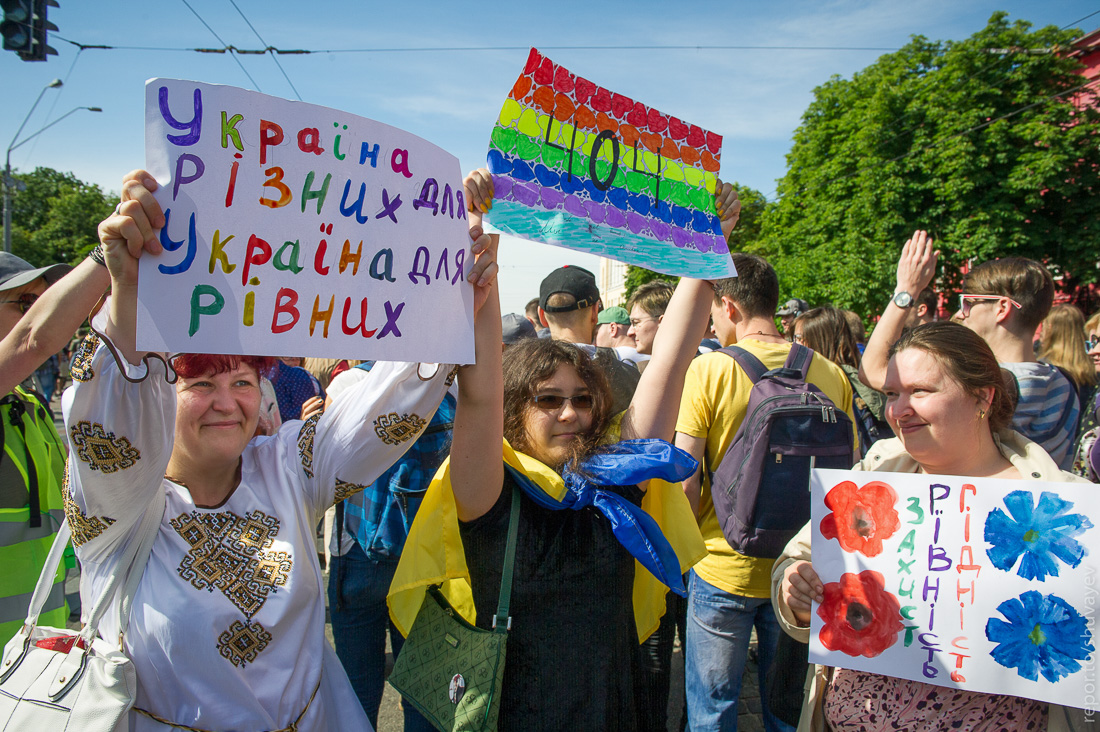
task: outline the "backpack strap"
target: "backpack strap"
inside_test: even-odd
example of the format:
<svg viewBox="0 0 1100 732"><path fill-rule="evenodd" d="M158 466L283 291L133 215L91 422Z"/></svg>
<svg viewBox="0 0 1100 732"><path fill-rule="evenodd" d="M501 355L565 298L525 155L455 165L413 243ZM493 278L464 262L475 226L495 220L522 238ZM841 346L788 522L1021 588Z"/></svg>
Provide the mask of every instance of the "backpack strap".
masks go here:
<svg viewBox="0 0 1100 732"><path fill-rule="evenodd" d="M764 375L768 370L762 362L752 354L736 345L723 348L718 351L734 359L737 364L741 367L751 380L755 385Z"/></svg>
<svg viewBox="0 0 1100 732"><path fill-rule="evenodd" d="M803 381L807 380L808 372L812 358L814 354L813 350L807 347L794 342L784 365L785 368L796 370L801 373Z"/></svg>

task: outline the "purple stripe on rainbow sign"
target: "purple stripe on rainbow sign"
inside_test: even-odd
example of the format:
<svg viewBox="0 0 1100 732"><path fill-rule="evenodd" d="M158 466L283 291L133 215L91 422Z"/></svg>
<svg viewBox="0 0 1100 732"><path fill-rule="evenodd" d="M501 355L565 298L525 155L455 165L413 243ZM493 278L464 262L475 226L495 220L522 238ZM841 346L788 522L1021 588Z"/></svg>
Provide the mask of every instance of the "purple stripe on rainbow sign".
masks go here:
<svg viewBox="0 0 1100 732"><path fill-rule="evenodd" d="M623 211L611 204L603 204L590 200L583 200L572 194L566 195L557 189L542 187L533 181L517 181L509 176L493 175L495 199L514 201L530 207L538 205L547 210L562 210L575 216L586 218L594 224L601 224L619 229L627 229L636 235L646 232L660 241L672 241L679 249L691 246L701 252L728 253L728 245L723 237L709 232L691 231L685 228L671 225L654 217L645 217L633 211Z"/></svg>
<svg viewBox="0 0 1100 732"><path fill-rule="evenodd" d="M599 203L607 200L621 211L632 210L647 218L654 216L667 224L700 232L722 235L721 223L718 216L693 206L684 206L665 200L654 201L649 194L641 192L636 193L618 185L602 189L583 173L575 172L567 175L563 172L549 169L541 164L533 164L516 156L504 154L497 150L489 150L488 165L491 174L509 177L517 181L531 181L536 187L553 188L566 194L578 193Z"/></svg>

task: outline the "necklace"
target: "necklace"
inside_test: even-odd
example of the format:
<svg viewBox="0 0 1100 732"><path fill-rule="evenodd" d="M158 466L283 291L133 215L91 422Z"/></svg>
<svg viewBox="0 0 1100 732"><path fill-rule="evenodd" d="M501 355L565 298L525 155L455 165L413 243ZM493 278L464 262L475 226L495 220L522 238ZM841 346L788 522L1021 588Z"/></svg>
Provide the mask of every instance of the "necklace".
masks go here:
<svg viewBox="0 0 1100 732"><path fill-rule="evenodd" d="M756 332L747 334L743 337L747 338L753 336L763 336L769 338L774 338L783 339L782 335L771 333L766 333L762 331L758 331Z"/></svg>

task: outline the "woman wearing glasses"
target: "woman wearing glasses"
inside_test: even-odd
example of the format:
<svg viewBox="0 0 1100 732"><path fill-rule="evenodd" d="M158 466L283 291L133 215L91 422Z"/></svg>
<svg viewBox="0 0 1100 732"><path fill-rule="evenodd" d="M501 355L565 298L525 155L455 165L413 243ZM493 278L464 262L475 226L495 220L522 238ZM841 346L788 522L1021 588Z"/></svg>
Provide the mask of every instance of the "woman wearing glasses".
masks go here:
<svg viewBox="0 0 1100 732"><path fill-rule="evenodd" d="M569 343L534 338L510 347L500 361L500 313L495 291L477 319L477 364L462 367L451 457L427 493L391 588L390 609L398 628L407 633L423 600L425 585L442 581L416 569L437 566L445 578L442 591L460 612L482 629L492 627L500 590L509 516L515 490L521 505L510 614L499 729L580 730L637 729L632 664L639 642L657 629L668 586L683 594L682 573L706 552L685 495L676 483L695 471L695 460L671 445L685 373L705 329L713 294L709 284L684 278L671 301L655 343L653 356L622 419L613 419L607 381L585 353ZM488 171L478 170L467 177L467 199L474 206L471 222L490 207L493 189ZM718 203L727 233L735 223L740 206L729 184L719 189ZM429 559L415 552L443 536L442 553Z"/></svg>

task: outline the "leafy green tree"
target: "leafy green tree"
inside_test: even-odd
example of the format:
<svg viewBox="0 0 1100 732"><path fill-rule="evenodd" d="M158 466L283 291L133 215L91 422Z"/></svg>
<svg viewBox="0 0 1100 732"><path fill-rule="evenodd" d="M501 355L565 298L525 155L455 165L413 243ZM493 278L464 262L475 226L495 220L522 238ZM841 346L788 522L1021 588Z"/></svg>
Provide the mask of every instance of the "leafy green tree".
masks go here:
<svg viewBox="0 0 1100 732"><path fill-rule="evenodd" d="M905 240L918 227L932 232L941 251L943 288L954 289L967 262L1012 255L1038 259L1084 283L1096 281L1100 236L1100 136L1095 87L1083 87L1079 63L1064 54L1078 32L1048 27L1033 31L1026 21L1009 22L1005 13L995 13L985 28L964 41L938 42L919 37L846 80L835 76L817 89L788 154L788 172L779 185L780 202L767 211L760 238L748 248L766 256L778 270L785 296L798 296L815 304L828 301L867 315L879 312L893 287L896 259Z"/></svg>
<svg viewBox="0 0 1100 732"><path fill-rule="evenodd" d="M13 177L23 182L25 189L13 191L12 228L12 252L37 267L60 262L74 264L79 262L98 241L97 231L98 223L112 212L115 203L96 185L83 182L70 173L41 167L30 173L15 173Z"/></svg>
<svg viewBox="0 0 1100 732"><path fill-rule="evenodd" d="M763 216L768 203L762 193L750 187L734 182L733 187L737 190L742 206L741 214L737 225L729 237L729 247L732 252L744 251L754 243L760 236ZM666 275L635 266L628 266L627 271L625 296L628 300L637 288L649 281L664 280L675 284L679 278L671 275Z"/></svg>

